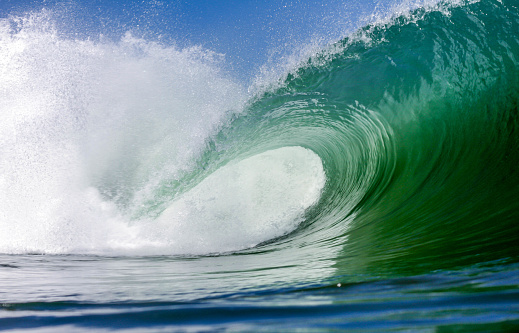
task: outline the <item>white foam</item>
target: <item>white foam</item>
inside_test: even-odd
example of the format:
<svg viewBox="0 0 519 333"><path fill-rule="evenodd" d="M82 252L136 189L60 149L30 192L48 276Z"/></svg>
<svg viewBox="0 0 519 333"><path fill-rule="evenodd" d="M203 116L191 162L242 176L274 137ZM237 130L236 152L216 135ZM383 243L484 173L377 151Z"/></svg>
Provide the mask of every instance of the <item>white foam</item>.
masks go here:
<svg viewBox="0 0 519 333"><path fill-rule="evenodd" d="M201 48L180 49L136 38L128 34L117 41L78 40L62 37L53 26L51 13L44 11L23 17L15 17L0 20L0 107L2 114L0 121L0 252L15 253L39 252L44 253L76 253L109 251L138 238L131 221L125 216L145 200L148 192L153 190L165 177L172 179L179 173L192 167L192 162L202 150L208 137L216 132L230 114L240 111L245 98L244 89L226 76L220 69L223 57Z"/></svg>
<svg viewBox="0 0 519 333"><path fill-rule="evenodd" d="M314 152L301 147L286 147L265 152L238 162L231 163L213 173L190 191L171 204L160 216L150 231L149 238L175 252L186 253L207 253L232 251L250 247L262 242L284 235L294 230L302 220L306 210L318 201L325 182L325 176L321 160Z"/></svg>
<svg viewBox="0 0 519 333"><path fill-rule="evenodd" d="M220 71L222 56L199 48L181 49L150 42L127 35L117 42L65 39L54 28L48 11L22 17L0 20L0 103L2 114L0 121L0 253L181 254L196 254L231 251L246 248L290 232L300 223L306 210L318 200L325 178L321 160L314 153L301 147L281 148L226 165L172 203L157 220L133 220L128 217L149 199L165 179L170 180L193 167L193 162L204 149L207 138L215 133L232 113L240 112L246 97L244 89Z"/></svg>

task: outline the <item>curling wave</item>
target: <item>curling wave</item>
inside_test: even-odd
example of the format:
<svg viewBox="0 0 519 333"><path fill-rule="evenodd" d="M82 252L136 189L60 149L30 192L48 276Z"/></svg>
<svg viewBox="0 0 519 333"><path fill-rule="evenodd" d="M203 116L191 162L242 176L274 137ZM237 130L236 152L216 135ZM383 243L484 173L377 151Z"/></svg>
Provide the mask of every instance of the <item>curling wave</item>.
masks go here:
<svg viewBox="0 0 519 333"><path fill-rule="evenodd" d="M0 187L5 196L0 202L0 252L187 254L207 254L248 249L243 253L285 252L292 263L311 259L341 272L407 272L518 256L519 139L517 105L519 98L519 13L517 1L486 1L435 5L371 24L305 59L274 83L247 100L244 90L219 70L218 55L199 49L180 50L136 39L129 35L118 43L63 40L50 28L34 29L47 19L38 16L2 23L2 97L6 110L0 134Z"/></svg>

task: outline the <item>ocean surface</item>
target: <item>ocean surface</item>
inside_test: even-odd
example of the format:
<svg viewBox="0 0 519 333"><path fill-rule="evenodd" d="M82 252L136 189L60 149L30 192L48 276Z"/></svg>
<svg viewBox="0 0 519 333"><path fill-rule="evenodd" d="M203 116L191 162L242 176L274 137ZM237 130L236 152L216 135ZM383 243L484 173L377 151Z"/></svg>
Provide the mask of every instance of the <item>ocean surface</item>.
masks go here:
<svg viewBox="0 0 519 333"><path fill-rule="evenodd" d="M483 0L477 1L423 2L386 7L335 40L307 45L262 67L247 84L234 77L221 54L199 46L184 47L127 32L116 38L65 34L50 10L36 10L0 18L0 332L188 332L199 331L280 332L284 331L433 332L517 332L519 323L519 0Z"/></svg>

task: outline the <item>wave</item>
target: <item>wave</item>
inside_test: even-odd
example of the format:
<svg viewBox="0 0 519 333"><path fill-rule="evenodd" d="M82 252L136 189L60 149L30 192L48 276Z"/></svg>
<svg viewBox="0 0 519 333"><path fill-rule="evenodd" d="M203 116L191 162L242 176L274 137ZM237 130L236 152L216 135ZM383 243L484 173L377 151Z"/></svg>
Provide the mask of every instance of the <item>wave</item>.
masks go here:
<svg viewBox="0 0 519 333"><path fill-rule="evenodd" d="M287 251L292 262L312 259L336 270L338 275L365 272L414 272L518 256L519 139L517 108L519 97L519 13L517 1L486 1L445 3L422 7L372 23L307 57L251 97L221 69L219 55L198 48L181 50L127 36L119 42L62 39L52 27L44 14L2 21L2 97L6 110L0 136L0 189L7 196L0 201L0 252L15 253L211 254L242 250L246 254Z"/></svg>
<svg viewBox="0 0 519 333"><path fill-rule="evenodd" d="M364 259L363 265L411 270L417 267L447 267L504 257L515 257L517 253L517 201L519 186L517 174L518 150L517 120L518 82L517 58L519 47L516 31L519 22L516 2L482 1L474 3L450 5L440 4L433 8L421 8L387 22L370 25L314 56L288 75L282 87L260 98L253 107L254 111L268 116L274 113L284 127L296 123L285 142L306 147L316 152L323 160L328 181L319 206L312 212L306 225L324 223L326 230L340 224L349 226L336 231L348 236L342 256Z"/></svg>

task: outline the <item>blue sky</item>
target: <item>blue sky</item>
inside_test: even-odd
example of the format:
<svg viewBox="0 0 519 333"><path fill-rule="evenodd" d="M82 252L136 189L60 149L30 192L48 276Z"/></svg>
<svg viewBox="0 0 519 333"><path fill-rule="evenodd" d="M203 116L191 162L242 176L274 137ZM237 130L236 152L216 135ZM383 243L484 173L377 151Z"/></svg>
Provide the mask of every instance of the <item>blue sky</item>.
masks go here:
<svg viewBox="0 0 519 333"><path fill-rule="evenodd" d="M317 38L327 41L336 40L357 25L358 19L368 15L376 5L372 0L303 0L299 1L281 0L212 0L173 0L117 1L87 0L66 1L48 0L0 0L0 16L18 15L47 8L56 13L59 28L61 32L82 38L95 38L101 34L116 39L128 31L138 36L153 40L158 40L166 44L175 44L181 47L197 45L226 55L226 61L231 69L238 77L245 78L252 76L257 70L273 53L279 56L287 54L292 50Z"/></svg>

